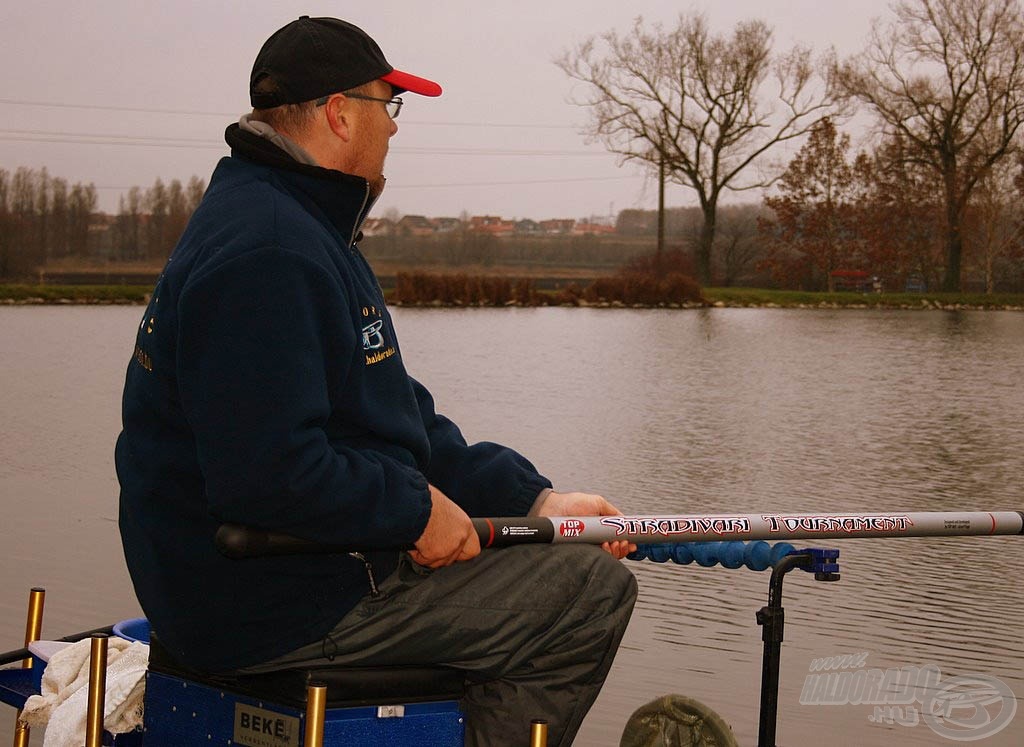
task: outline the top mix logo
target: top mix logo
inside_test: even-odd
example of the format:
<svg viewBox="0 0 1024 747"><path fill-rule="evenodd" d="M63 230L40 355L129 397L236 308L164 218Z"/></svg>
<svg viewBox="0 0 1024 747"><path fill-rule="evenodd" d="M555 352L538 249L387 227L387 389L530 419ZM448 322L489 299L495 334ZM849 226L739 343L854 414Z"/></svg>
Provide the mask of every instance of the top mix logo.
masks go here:
<svg viewBox="0 0 1024 747"><path fill-rule="evenodd" d="M559 526L559 534L563 537L580 537L584 528L584 521L577 519L567 519L569 520L562 521Z"/></svg>

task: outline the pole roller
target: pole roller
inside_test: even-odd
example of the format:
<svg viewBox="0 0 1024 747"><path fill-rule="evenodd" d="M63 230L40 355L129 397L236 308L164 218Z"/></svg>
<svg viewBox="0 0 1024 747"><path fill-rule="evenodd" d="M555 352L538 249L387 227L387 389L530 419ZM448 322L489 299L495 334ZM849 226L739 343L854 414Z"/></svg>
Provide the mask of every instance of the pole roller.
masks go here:
<svg viewBox="0 0 1024 747"><path fill-rule="evenodd" d="M108 644L108 635L98 634L91 637L88 701L87 710L85 747L102 747L103 725L103 720L105 701L106 671Z"/></svg>

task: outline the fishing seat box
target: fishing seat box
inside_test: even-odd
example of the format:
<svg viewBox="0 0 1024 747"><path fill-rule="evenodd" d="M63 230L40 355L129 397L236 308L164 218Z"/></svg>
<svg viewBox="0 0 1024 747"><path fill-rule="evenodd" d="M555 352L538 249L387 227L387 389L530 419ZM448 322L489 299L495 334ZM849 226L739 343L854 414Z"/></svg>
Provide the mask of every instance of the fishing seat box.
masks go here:
<svg viewBox="0 0 1024 747"><path fill-rule="evenodd" d="M151 635L145 702L145 747L180 747L184 745L227 744L254 747L304 747L306 688L311 682L326 685L327 710L324 727L324 747L368 745L444 745L463 745L464 725L458 702L464 692L465 680L462 672L442 667L383 668L340 668L325 666L284 669L256 675L230 675L203 673L177 663L155 636Z"/></svg>

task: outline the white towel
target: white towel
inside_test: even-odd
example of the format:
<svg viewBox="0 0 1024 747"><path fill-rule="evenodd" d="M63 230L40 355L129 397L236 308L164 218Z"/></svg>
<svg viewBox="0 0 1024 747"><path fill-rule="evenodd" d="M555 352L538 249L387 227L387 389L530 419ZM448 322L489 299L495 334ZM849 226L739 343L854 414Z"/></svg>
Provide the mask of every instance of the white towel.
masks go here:
<svg viewBox="0 0 1024 747"><path fill-rule="evenodd" d="M85 741L88 697L89 666L91 642L88 638L53 654L43 674L41 694L32 696L26 701L22 716L30 726L46 726L44 747L80 747ZM143 723L143 699L150 647L112 636L108 641L104 719L104 729L113 734L129 732Z"/></svg>

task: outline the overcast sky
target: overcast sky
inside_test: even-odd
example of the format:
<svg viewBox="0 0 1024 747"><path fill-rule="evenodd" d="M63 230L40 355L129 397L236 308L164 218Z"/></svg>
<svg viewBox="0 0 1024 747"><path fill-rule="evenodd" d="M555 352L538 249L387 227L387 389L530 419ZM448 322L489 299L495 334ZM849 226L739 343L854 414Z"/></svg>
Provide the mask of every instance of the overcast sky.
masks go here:
<svg viewBox="0 0 1024 747"><path fill-rule="evenodd" d="M376 39L393 66L439 81L446 91L438 100L408 94L387 164L388 187L377 209L438 216L468 213L539 218L607 215L629 207L654 208L657 189L637 166L622 166L598 144L587 144L579 132L587 120L586 110L572 104L573 85L552 60L588 36L611 29L627 30L635 16L671 24L681 10L704 9L714 29L725 31L739 20L761 18L774 29L777 49L801 42L821 51L833 44L842 55L862 49L872 18L890 14L887 0L838 4L812 0L732 0L727 3L683 3L648 0L526 0L496 3L484 0L408 0L349 3L279 0L171 0L9 1L0 10L0 169L47 167L52 175L97 184L101 209L116 211L118 196L130 186L198 175L205 179L226 150L222 129L248 107L248 75L256 52L270 33L301 14L337 16L356 23ZM693 204L692 195L680 187L670 187L669 204Z"/></svg>

